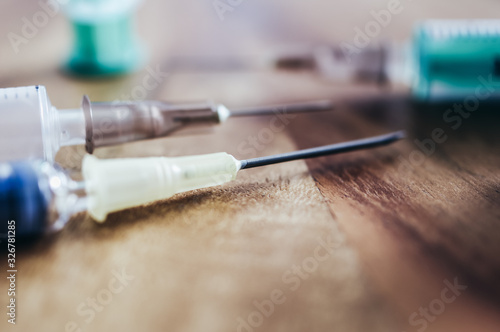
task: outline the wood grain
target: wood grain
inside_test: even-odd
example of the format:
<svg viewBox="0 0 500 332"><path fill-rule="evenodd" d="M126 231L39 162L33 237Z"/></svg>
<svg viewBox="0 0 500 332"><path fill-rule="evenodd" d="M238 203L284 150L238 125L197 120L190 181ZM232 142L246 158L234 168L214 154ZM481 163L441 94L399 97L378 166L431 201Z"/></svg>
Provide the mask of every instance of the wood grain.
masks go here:
<svg viewBox="0 0 500 332"><path fill-rule="evenodd" d="M209 2L149 1L138 12L139 32L151 54L148 66L169 71L168 79L148 93L148 98L176 101L216 100L231 107L329 98L339 103L333 113L296 115L279 130L272 126L273 117L231 119L224 125L194 136L185 134L179 136L98 149L96 155L103 158L188 155L224 151L243 159L369 136L406 127L410 137L389 147L243 171L235 182L220 187L194 191L145 206L112 214L106 224L96 224L85 214L76 215L62 232L21 248L18 254L18 325L12 326L0 319L1 331L65 331L73 323L83 331L246 331L238 319L258 318L257 307L281 290L284 301L252 331L418 331L424 325L412 324L411 316L439 300L448 280L468 287L438 315L428 321L424 331L498 331L500 327L499 302L500 193L498 107L483 105L455 130L441 117L449 105L424 106L412 104L403 88L385 92L374 87L331 83L310 72L283 72L248 61L291 46L353 39L353 28L371 20L370 11L386 8L387 1L246 1L221 22ZM60 69L72 42L65 17L57 15L16 55L6 38L0 39L0 87L45 84L53 104L60 108L76 107L85 93L93 100L113 100L129 93L148 75L146 69L127 76L102 80L84 80L66 75ZM499 3L485 0L471 3L464 1L412 2L378 37L402 40L409 34L414 20L432 17L497 17ZM4 1L0 6L0 28L3 33L21 30L23 15L29 18L40 9L36 2ZM171 59L182 57L243 58L239 65L221 63L216 69L176 63ZM78 178L84 147L61 149L56 160ZM106 304L90 312L86 300L103 295L122 271L131 276ZM410 162L421 150L414 141L430 138L434 129L442 127L448 138L415 163ZM334 248L324 261L316 258L326 240ZM289 279L299 266L304 277ZM6 279L0 279L0 290L7 289ZM0 306L5 308L7 296L1 295ZM6 271L4 258L0 260L0 268Z"/></svg>
<svg viewBox="0 0 500 332"><path fill-rule="evenodd" d="M410 119L409 139L388 148L311 160L307 163L321 191L329 203L332 213L347 237L359 251L360 257L373 277L388 296L398 303L400 309L407 317L438 296L444 286L443 281L457 278L468 288L458 304L446 308L446 314L439 318L440 324L430 326L437 331L447 329L468 331L479 325L484 330L495 330L498 324L495 306L487 302L497 303L499 268L498 249L500 187L498 145L500 137L495 125L499 118L496 107L482 106L458 130L449 129L441 116L449 105L441 105L433 107L400 103L398 109L387 107L381 112L380 104L394 103L395 97L368 99L333 114L326 114L311 118L303 126L316 128L313 134L294 129L298 144L304 147L317 144L326 137L355 137L393 128L391 109ZM437 127L445 130L448 139L434 147L427 140L429 156L425 155L415 140L422 141L429 138ZM486 299L486 303L479 302L478 297Z"/></svg>

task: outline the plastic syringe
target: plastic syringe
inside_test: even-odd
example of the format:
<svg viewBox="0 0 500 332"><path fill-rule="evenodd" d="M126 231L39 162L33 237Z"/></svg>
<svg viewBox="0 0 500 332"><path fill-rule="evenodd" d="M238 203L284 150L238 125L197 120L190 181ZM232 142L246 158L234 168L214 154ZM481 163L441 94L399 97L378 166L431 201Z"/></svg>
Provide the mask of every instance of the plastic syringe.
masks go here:
<svg viewBox="0 0 500 332"><path fill-rule="evenodd" d="M415 25L412 37L404 44L373 42L367 23L365 31L358 29L353 41L307 49L277 57L275 67L290 69L315 69L328 80L344 82L352 80L378 84L382 86L389 84L401 84L410 88L412 97L417 101L426 102L459 101L470 100L474 102L488 99L497 102L500 98L500 19L452 20L432 20L424 20ZM376 27L381 22L372 20Z"/></svg>
<svg viewBox="0 0 500 332"><path fill-rule="evenodd" d="M85 145L87 152L91 153L98 147L166 136L182 128L194 125L210 125L222 123L230 117L241 116L270 115L283 113L308 112L331 110L333 104L329 101L320 101L230 110L223 105L211 102L181 105L170 104L160 101L136 101L92 102L85 95L79 109L56 109L51 104L44 86L21 87L0 89L0 160L42 159L53 162L57 152L62 146Z"/></svg>
<svg viewBox="0 0 500 332"><path fill-rule="evenodd" d="M404 131L384 135L287 153L245 160L239 160L226 153L220 153L183 157L160 157L100 160L90 155L85 156L82 169L84 181L80 182L73 181L61 170L45 162L0 163L0 219L4 222L14 220L16 224L16 233L20 236L38 235L43 232L60 230L66 223L72 214L87 210L91 217L100 222L104 221L109 213L168 198L178 193L224 184L234 179L240 170L300 159L317 157L387 145L405 137ZM7 233L6 224L4 229L0 229L0 235Z"/></svg>

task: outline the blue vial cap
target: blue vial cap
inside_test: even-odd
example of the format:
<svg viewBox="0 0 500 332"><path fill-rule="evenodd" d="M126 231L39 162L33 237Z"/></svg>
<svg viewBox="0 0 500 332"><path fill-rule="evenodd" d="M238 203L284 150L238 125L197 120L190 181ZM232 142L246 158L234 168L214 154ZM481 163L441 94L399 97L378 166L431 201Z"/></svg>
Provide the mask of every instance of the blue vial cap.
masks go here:
<svg viewBox="0 0 500 332"><path fill-rule="evenodd" d="M134 71L143 63L144 56L134 29L133 16L139 0L70 0L66 6L65 10L73 26L75 39L71 57L67 65L69 71L82 76L105 76L122 74Z"/></svg>
<svg viewBox="0 0 500 332"><path fill-rule="evenodd" d="M0 230L0 236L5 237L9 231L8 225L15 224L15 234L16 238L34 236L42 233L46 225L49 202L39 184L39 179L33 163L29 162L17 162L13 163L0 163L0 221L2 226Z"/></svg>

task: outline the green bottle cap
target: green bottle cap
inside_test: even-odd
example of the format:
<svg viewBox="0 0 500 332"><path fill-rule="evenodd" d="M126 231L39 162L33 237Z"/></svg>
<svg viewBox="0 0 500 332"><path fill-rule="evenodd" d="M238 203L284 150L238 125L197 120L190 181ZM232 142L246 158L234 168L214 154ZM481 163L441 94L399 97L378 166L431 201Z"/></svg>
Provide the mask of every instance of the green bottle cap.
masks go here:
<svg viewBox="0 0 500 332"><path fill-rule="evenodd" d="M136 70L143 62L144 56L134 29L133 16L136 8L140 0L70 0L65 8L67 14L73 25L75 36L74 46L67 67L73 73L85 76L107 76L127 73Z"/></svg>

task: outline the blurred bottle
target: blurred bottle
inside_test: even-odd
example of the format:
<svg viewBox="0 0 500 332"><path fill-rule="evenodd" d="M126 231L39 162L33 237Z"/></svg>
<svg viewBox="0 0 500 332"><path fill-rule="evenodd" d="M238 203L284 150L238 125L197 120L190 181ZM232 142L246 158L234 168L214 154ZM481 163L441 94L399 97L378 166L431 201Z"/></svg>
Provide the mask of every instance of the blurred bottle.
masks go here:
<svg viewBox="0 0 500 332"><path fill-rule="evenodd" d="M75 39L72 54L67 66L72 73L85 76L102 76L122 74L135 70L143 63L144 55L134 28L134 14L141 0L69 0L65 7L65 12L73 26Z"/></svg>

